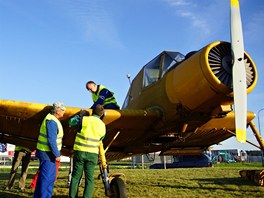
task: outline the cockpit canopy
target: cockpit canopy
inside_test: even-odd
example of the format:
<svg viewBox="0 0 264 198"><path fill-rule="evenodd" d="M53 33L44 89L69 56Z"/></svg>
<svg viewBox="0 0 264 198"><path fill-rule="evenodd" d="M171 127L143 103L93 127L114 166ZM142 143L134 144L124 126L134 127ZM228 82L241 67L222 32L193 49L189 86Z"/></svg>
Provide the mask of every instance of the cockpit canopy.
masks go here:
<svg viewBox="0 0 264 198"><path fill-rule="evenodd" d="M174 51L164 51L161 53L145 65L133 80L128 93L127 95L124 103L122 109L126 108L130 101L131 101L135 98L140 94L142 90L158 81L160 79L169 71L176 66L185 59L185 56L178 52Z"/></svg>
<svg viewBox="0 0 264 198"><path fill-rule="evenodd" d="M173 51L164 51L156 57L144 66L143 84L143 88L148 86L152 84L162 78L167 71L169 71L172 66L174 66L178 63L184 60L186 58L181 53Z"/></svg>

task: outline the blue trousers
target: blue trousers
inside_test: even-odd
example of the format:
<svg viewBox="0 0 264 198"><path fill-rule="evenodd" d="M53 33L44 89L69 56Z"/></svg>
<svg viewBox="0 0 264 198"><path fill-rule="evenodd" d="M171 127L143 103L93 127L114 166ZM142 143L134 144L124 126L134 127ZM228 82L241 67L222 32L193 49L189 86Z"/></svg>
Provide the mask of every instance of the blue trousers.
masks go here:
<svg viewBox="0 0 264 198"><path fill-rule="evenodd" d="M42 160L44 161L40 161L40 168L39 166L40 171L38 177L36 187L34 193L34 198L51 198L53 192L55 179L56 177L56 163L48 160Z"/></svg>

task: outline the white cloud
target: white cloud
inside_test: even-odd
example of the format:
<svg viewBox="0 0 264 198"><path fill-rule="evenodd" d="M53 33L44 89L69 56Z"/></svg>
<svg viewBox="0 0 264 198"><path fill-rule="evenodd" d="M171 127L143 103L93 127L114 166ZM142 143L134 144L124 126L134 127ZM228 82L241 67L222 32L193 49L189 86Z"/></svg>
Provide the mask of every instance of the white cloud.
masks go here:
<svg viewBox="0 0 264 198"><path fill-rule="evenodd" d="M191 21L192 26L203 31L204 34L208 34L210 33L210 29L208 24L206 20L205 21L202 17L201 18L199 14L193 12L185 11L179 11L178 14L182 17L184 17Z"/></svg>
<svg viewBox="0 0 264 198"><path fill-rule="evenodd" d="M185 0L163 0L166 2L170 5L173 6L183 6L188 5L191 3L189 1Z"/></svg>
<svg viewBox="0 0 264 198"><path fill-rule="evenodd" d="M208 23L207 18L201 9L194 3L189 1L179 0L164 0L166 3L174 9L176 14L179 16L184 18L190 21L191 27L194 27L196 31L198 31L203 34L206 35L210 34L211 31Z"/></svg>
<svg viewBox="0 0 264 198"><path fill-rule="evenodd" d="M74 1L68 1L68 6L69 14L73 17L75 21L78 25L83 34L85 42L100 44L109 45L117 47L122 47L122 45L119 38L118 33L105 4L101 1L95 1L78 0Z"/></svg>

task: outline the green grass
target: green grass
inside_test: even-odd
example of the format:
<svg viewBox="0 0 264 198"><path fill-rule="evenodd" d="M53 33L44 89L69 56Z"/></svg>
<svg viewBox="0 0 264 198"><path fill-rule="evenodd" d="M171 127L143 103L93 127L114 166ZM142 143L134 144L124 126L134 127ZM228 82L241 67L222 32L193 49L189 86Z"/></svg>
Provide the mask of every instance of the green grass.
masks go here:
<svg viewBox="0 0 264 198"><path fill-rule="evenodd" d="M134 198L151 197L166 197L170 198L179 197L264 197L264 187L258 186L252 182L242 180L239 175L239 170L248 169L263 169L260 163L234 163L232 164L218 164L211 168L195 168L185 169L185 168L161 170L145 169L123 169L112 167L110 167L110 173L120 172L125 174L126 183L126 187L128 192L128 197ZM16 180L13 189L10 191L6 191L2 190L6 184L9 174L9 169L0 168L0 174L1 178L0 185L0 197L33 197L33 190L27 189L21 193L17 188L17 184L18 180ZM68 167L60 168L58 180L55 182L54 197L67 197L68 193L67 183ZM101 180L96 180L100 170L96 170L95 179L95 186L94 197L97 198L105 197L103 185ZM37 169L33 168L30 168L27 181L27 186L29 186L32 178L34 175ZM82 184L79 188L79 196L81 197L84 185L84 179Z"/></svg>

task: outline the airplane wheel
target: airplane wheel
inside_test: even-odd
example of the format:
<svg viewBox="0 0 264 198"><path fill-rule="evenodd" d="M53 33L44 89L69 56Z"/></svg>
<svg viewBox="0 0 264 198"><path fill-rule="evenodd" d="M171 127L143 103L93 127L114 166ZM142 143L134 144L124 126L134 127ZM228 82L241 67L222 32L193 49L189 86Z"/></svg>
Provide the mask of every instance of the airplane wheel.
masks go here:
<svg viewBox="0 0 264 198"><path fill-rule="evenodd" d="M110 187L113 194L112 198L126 198L127 196L127 192L124 181L120 178L117 177L113 179L112 180L110 184Z"/></svg>

